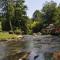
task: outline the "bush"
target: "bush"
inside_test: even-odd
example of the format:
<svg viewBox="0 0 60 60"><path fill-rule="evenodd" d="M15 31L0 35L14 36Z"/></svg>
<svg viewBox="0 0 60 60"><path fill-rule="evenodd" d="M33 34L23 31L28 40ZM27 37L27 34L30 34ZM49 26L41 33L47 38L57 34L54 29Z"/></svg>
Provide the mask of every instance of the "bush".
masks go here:
<svg viewBox="0 0 60 60"><path fill-rule="evenodd" d="M17 29L13 32L18 35L21 34L22 34L22 33L21 29L15 28Z"/></svg>

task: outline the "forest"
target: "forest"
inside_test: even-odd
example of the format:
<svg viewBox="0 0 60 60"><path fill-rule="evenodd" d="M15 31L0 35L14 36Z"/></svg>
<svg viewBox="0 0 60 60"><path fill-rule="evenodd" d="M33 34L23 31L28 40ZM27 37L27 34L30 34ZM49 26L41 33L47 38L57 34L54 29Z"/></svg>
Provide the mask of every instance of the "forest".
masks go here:
<svg viewBox="0 0 60 60"><path fill-rule="evenodd" d="M12 33L10 32L14 33L27 34L31 34L40 32L43 33L41 32L46 32L46 29L50 29L52 30L51 31L50 31L46 34L50 33L52 31L53 32L53 30L55 31L54 29L53 29L52 28L52 27L55 28L55 30L56 28L56 32L60 33L60 3L58 6L57 3L53 1L47 2L45 2L45 3L41 10L36 10L33 14L31 18L30 19L28 15L27 17L27 13L26 13L28 9L28 8L25 4L25 0L0 0L0 9L1 7L0 16L0 31L3 32L8 32ZM48 27L50 26L51 28Z"/></svg>

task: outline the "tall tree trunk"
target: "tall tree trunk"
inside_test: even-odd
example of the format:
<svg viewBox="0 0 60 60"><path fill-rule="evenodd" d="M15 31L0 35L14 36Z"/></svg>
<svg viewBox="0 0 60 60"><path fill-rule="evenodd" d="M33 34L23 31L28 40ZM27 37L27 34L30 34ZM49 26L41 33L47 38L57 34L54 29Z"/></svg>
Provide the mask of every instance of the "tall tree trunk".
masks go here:
<svg viewBox="0 0 60 60"><path fill-rule="evenodd" d="M11 20L9 21L11 30L13 33L14 34L12 25Z"/></svg>

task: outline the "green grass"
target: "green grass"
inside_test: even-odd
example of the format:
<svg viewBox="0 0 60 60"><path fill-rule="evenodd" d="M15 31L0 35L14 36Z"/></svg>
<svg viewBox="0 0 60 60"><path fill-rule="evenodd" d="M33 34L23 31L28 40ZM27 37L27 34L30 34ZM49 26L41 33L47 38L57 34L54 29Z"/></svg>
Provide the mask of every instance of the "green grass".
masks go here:
<svg viewBox="0 0 60 60"><path fill-rule="evenodd" d="M17 35L13 34L10 34L6 32L0 32L0 40L7 39L13 39L17 38Z"/></svg>

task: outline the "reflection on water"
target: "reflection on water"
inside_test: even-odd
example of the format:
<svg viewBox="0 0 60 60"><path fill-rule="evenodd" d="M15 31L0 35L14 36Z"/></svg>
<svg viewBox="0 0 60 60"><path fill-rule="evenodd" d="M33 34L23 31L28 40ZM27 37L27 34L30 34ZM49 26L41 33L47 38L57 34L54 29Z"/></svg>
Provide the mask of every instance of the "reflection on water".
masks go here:
<svg viewBox="0 0 60 60"><path fill-rule="evenodd" d="M6 55L6 44L3 43L5 42L0 42L0 60L2 60L2 57L3 59Z"/></svg>
<svg viewBox="0 0 60 60"><path fill-rule="evenodd" d="M18 51L18 52L22 51L20 52L27 51L25 52L30 52L30 54L28 58L28 60L34 60L35 57L37 59L35 60L49 60L49 59L52 60L50 58L48 59L46 57L51 56L47 54L47 52L50 53L60 51L60 38L56 36L50 36L46 35L42 36L35 36L29 35L25 35L23 39L21 40L23 41L19 41L18 40L17 45L14 41L9 44L8 44L4 42L0 42L0 60L2 60L2 58L7 57L5 56L13 54ZM37 56L39 57L36 57Z"/></svg>

